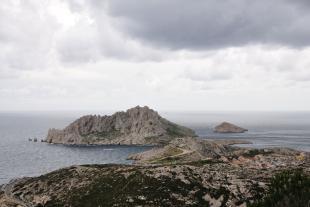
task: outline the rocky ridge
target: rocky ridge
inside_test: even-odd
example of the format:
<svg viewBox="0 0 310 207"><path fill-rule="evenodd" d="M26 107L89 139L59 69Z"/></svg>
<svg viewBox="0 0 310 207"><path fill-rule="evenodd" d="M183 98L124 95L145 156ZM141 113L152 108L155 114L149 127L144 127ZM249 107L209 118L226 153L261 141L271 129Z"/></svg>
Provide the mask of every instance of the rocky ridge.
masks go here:
<svg viewBox="0 0 310 207"><path fill-rule="evenodd" d="M154 148L147 151L135 154L129 156L129 159L134 160L136 164L142 165L157 164L166 164L196 162L204 162L215 161L228 162L233 164L236 163L240 163L252 165L257 168L261 165L265 165L268 166L277 163L281 165L292 159L292 162L299 158L304 159L305 157L309 158L310 153L302 152L287 148L279 148L257 149L240 147L232 146L235 144L249 144L250 142L242 140L204 140L192 137L186 137L184 138L175 138L168 144L166 146ZM271 160L269 164L269 160Z"/></svg>
<svg viewBox="0 0 310 207"><path fill-rule="evenodd" d="M87 115L80 118L72 123L63 130L53 129L49 130L46 140L48 143L71 144L110 144L143 145L149 144L153 145L164 144L168 142L175 137L192 136L196 136L194 131L190 129L171 122L163 118L155 111L146 106L144 107L139 106L129 109L125 112L118 112L110 116Z"/></svg>
<svg viewBox="0 0 310 207"><path fill-rule="evenodd" d="M248 130L241 127L240 127L228 122L224 122L214 128L214 132L221 133L243 133L247 131L248 131Z"/></svg>

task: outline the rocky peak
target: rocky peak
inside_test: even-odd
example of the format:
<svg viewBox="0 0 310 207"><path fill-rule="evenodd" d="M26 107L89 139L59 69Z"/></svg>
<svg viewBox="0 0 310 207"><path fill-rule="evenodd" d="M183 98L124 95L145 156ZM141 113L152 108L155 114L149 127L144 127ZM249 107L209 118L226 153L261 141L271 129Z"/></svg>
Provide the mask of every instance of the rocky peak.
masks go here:
<svg viewBox="0 0 310 207"><path fill-rule="evenodd" d="M154 113L158 115L159 114L155 111L151 109L147 106L144 106L142 107L138 105L138 106L128 109L127 109L126 113L131 114L137 114L135 115L145 114Z"/></svg>

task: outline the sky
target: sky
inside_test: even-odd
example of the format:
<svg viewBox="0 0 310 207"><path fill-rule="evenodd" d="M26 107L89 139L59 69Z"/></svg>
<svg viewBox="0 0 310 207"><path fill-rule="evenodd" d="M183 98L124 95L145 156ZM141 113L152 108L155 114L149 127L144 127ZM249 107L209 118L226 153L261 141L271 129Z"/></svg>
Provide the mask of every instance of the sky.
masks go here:
<svg viewBox="0 0 310 207"><path fill-rule="evenodd" d="M157 110L186 111L296 111L310 110L310 0L221 0L151 0L147 1L127 0L1 0L0 7L0 111L67 110L122 110L138 105L147 105Z"/></svg>

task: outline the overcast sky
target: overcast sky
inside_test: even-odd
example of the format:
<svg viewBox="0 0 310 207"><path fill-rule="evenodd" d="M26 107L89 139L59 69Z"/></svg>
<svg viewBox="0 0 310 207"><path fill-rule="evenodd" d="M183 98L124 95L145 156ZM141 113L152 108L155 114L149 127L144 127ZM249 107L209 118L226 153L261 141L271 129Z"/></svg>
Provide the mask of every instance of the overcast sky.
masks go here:
<svg viewBox="0 0 310 207"><path fill-rule="evenodd" d="M124 109L137 105L147 105L158 110L218 110L310 110L310 0L168 0L62 0L1 0L0 5L0 111L17 110L112 110Z"/></svg>

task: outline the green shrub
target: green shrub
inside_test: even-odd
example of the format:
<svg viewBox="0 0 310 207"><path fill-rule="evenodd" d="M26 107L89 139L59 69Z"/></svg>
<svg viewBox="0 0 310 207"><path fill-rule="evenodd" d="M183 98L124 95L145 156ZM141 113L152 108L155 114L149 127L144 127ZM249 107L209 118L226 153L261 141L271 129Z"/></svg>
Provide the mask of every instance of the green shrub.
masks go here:
<svg viewBox="0 0 310 207"><path fill-rule="evenodd" d="M252 204L247 205L253 207L306 207L310 206L310 176L306 174L301 170L288 170L277 174L272 178L269 189L267 193L263 199L256 201Z"/></svg>

